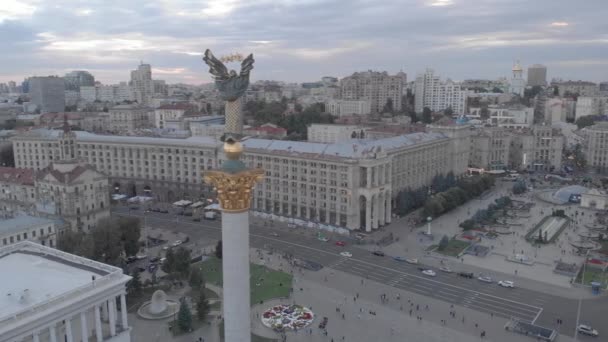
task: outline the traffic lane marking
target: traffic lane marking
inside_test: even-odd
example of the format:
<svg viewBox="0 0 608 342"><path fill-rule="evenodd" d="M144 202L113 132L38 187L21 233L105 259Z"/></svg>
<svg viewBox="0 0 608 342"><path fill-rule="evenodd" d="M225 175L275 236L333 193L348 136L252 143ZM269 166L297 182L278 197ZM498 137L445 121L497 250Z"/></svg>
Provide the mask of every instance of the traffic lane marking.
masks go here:
<svg viewBox="0 0 608 342"><path fill-rule="evenodd" d="M325 251L320 249L308 246L301 245L297 243L292 242L273 238L256 234L250 233L250 235L259 237L264 238L268 240L289 245L301 247L301 248L326 254L335 255L337 253ZM458 288L467 291L477 292L478 293L483 294L485 293L477 291L461 288L458 286L453 285L422 277L418 275L411 274L405 273L411 276L420 279L424 279L427 281L453 288ZM381 265L375 265L370 262L366 260L359 259L355 259L351 258L350 261L357 262L368 265L373 268L376 267L376 270L381 269L387 269L388 271L399 272L395 270ZM523 303L516 302L508 299L498 297L496 298L502 299L516 303L522 305L537 308L534 306ZM200 226L205 227L216 230L221 230L221 228L212 227L204 224L200 224ZM487 296L496 297L489 294L485 294ZM187 222L188 225L192 223ZM129 215L132 216L138 216L136 215Z"/></svg>
<svg viewBox="0 0 608 342"><path fill-rule="evenodd" d="M532 321L535 317L537 313L531 314L509 309L508 308L498 307L474 301L463 306L471 308L476 308L485 312L496 315L506 318L515 317L528 321Z"/></svg>

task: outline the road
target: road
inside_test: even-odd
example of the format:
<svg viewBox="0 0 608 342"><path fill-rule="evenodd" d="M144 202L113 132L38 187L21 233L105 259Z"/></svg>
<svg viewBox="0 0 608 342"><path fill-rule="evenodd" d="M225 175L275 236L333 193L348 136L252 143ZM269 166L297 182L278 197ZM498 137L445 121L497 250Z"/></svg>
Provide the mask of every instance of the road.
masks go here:
<svg viewBox="0 0 608 342"><path fill-rule="evenodd" d="M381 257L373 255L368 251L351 246L341 247L331 242L323 242L312 236L283 229L278 229L252 224L250 232L250 245L255 248L270 249L290 254L299 259L313 261L327 267L338 270L401 289L508 319L513 317L535 322L539 325L550 328L556 328L565 335L574 336L578 301L574 299L560 297L550 294L550 289L546 292L518 287L511 289L500 287L496 283L488 284L475 279L462 278L455 273L446 273L435 269L437 274L434 278L424 275L417 269L423 265L413 265L395 260L389 256ZM168 229L187 234L194 241L206 240L211 241L220 239L221 235L220 221L193 222L191 218L158 213L146 213L148 227ZM582 301L581 321L596 327L602 327L608 301L608 297L593 298ZM143 212L117 208L112 214L130 216L142 216ZM346 250L352 253L352 257L342 257L339 253ZM565 323L558 328L555 324L559 317Z"/></svg>

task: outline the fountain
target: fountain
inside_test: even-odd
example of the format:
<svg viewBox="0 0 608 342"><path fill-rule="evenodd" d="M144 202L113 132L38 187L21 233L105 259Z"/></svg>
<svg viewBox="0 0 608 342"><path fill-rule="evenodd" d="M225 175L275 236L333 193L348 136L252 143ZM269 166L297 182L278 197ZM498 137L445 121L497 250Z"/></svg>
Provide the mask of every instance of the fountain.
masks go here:
<svg viewBox="0 0 608 342"><path fill-rule="evenodd" d="M156 320L170 317L176 313L179 309L179 304L175 301L167 299L167 296L164 291L158 290L153 293L151 300L146 302L139 308L137 312L139 316L145 319Z"/></svg>

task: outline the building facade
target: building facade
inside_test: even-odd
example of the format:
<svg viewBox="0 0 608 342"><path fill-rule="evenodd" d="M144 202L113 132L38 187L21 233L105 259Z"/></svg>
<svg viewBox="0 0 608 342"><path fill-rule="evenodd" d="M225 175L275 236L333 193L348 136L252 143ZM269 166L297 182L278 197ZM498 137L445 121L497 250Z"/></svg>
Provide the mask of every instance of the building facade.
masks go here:
<svg viewBox="0 0 608 342"><path fill-rule="evenodd" d="M608 114L608 97L601 97L597 96L589 97L585 96L581 96L577 98L575 112L575 119L586 116L596 115L604 115Z"/></svg>
<svg viewBox="0 0 608 342"><path fill-rule="evenodd" d="M402 106L401 100L402 94L402 77L398 76L391 76L384 72L371 71L357 72L340 80L340 98L344 100L365 100L370 102L370 113L381 113L389 102L393 110L400 110Z"/></svg>
<svg viewBox="0 0 608 342"><path fill-rule="evenodd" d="M130 84L133 89L135 101L137 101L140 105L147 106L151 105L151 100L154 94L154 83L152 79L152 75L151 68L150 64L145 64L141 63L136 70L131 70L131 79Z"/></svg>
<svg viewBox="0 0 608 342"><path fill-rule="evenodd" d="M307 127L307 139L309 142L332 143L341 142L356 138L365 138L365 130L370 128L357 125L322 124L312 124Z"/></svg>
<svg viewBox="0 0 608 342"><path fill-rule="evenodd" d="M510 151L510 167L517 170L538 171L550 171L562 169L562 157L565 140L561 131L550 126L538 125L534 125L529 129L517 131L513 134L512 141L512 147Z"/></svg>
<svg viewBox="0 0 608 342"><path fill-rule="evenodd" d="M470 161L470 166L476 168L480 168L488 170L503 170L507 168L509 164L509 152L512 137L508 129L496 127L487 127L477 131L472 137L472 147Z"/></svg>
<svg viewBox="0 0 608 342"><path fill-rule="evenodd" d="M543 65L539 64L535 64L528 67L527 74L527 86L547 86L547 67Z"/></svg>
<svg viewBox="0 0 608 342"><path fill-rule="evenodd" d="M56 247L56 229L54 220L44 218L25 215L21 215L13 218L4 219L0 219L0 246L5 246L23 241L32 241L40 244L44 246Z"/></svg>
<svg viewBox="0 0 608 342"><path fill-rule="evenodd" d="M518 60L517 63L513 66L512 71L512 76L510 82L509 92L523 97L526 83L525 79L523 77L523 69Z"/></svg>
<svg viewBox="0 0 608 342"><path fill-rule="evenodd" d="M584 145L584 151L588 167L592 167L601 172L606 172L608 169L608 123L601 122L583 129L583 134L586 139L586 143Z"/></svg>
<svg viewBox="0 0 608 342"><path fill-rule="evenodd" d="M128 105L118 105L109 109L109 130L115 132L131 131L137 129L150 127L147 108L135 105Z"/></svg>
<svg viewBox="0 0 608 342"><path fill-rule="evenodd" d="M439 76L434 74L434 69L426 69L425 73L417 75L415 83L415 111L421 114L426 106L432 111L440 111L451 108L455 114L465 113L466 108L467 90L463 89L460 84L449 80L442 82Z"/></svg>
<svg viewBox="0 0 608 342"><path fill-rule="evenodd" d="M131 329L128 324L126 293L126 283L132 278L122 273L122 269L70 254L29 241L26 241L0 248L0 272L10 277L3 277L3 288L6 292L2 294L0 301L1 312L0 317L0 341L25 341L44 342L73 341L129 342Z"/></svg>
<svg viewBox="0 0 608 342"><path fill-rule="evenodd" d="M68 73L64 76L65 84L65 89L78 92L82 86L95 86L95 80L94 76L87 71L77 70L76 71L72 71Z"/></svg>
<svg viewBox="0 0 608 342"><path fill-rule="evenodd" d="M52 76L47 77L31 77L29 80L29 93L31 100L31 102L37 106L41 113L56 112L61 112L65 111L65 83L63 78Z"/></svg>
<svg viewBox="0 0 608 342"><path fill-rule="evenodd" d="M460 160L454 168L451 154L464 149L464 143L455 148L451 146L452 139L441 133L416 133L377 140L361 139L340 143L318 143L255 139L244 140L245 159L253 167L262 167L272 173L255 189L254 202L257 210L356 229L363 227L366 231L388 222L391 200L399 191L407 188L414 189L429 185L434 176L452 171L458 176L466 173L465 162ZM217 168L225 159L217 141L209 137L193 137L185 139L176 139L96 135L86 132L74 132L76 136L74 147L76 156L111 178L110 185L118 191L132 195L145 192L163 201L214 197L212 189L201 181L200 172ZM13 138L16 166L42 169L61 156L61 145L59 131L40 129L30 131ZM307 196L298 199L303 193L305 187Z"/></svg>
<svg viewBox="0 0 608 342"><path fill-rule="evenodd" d="M351 100L335 99L331 99L325 103L326 108L326 112L338 117L342 116L355 115L367 115L371 113L371 105L370 101L366 100Z"/></svg>

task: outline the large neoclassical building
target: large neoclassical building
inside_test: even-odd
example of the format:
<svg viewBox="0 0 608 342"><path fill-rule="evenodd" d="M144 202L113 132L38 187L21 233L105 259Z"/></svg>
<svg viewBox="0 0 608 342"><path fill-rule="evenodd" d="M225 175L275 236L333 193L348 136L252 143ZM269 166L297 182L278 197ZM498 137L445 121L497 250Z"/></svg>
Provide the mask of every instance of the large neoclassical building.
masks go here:
<svg viewBox="0 0 608 342"><path fill-rule="evenodd" d="M248 138L244 140L245 154L244 161L252 167L260 167L266 170L266 178L254 188L253 209L260 211L352 229L362 229L370 231L390 222L392 201L399 191L406 188L415 189L429 185L434 176L452 171L457 176L466 171L470 146L470 129L462 126L432 128L430 133L415 133L377 140L361 139L332 143L299 142ZM201 172L219 167L225 159L220 144L211 137L196 137L176 139L98 135L86 132L75 132L75 155L109 176L115 191L152 194L159 200L196 199L213 195L210 187L202 183ZM61 146L67 144L60 131L38 129L13 137L16 166L22 168L42 169L61 156Z"/></svg>

